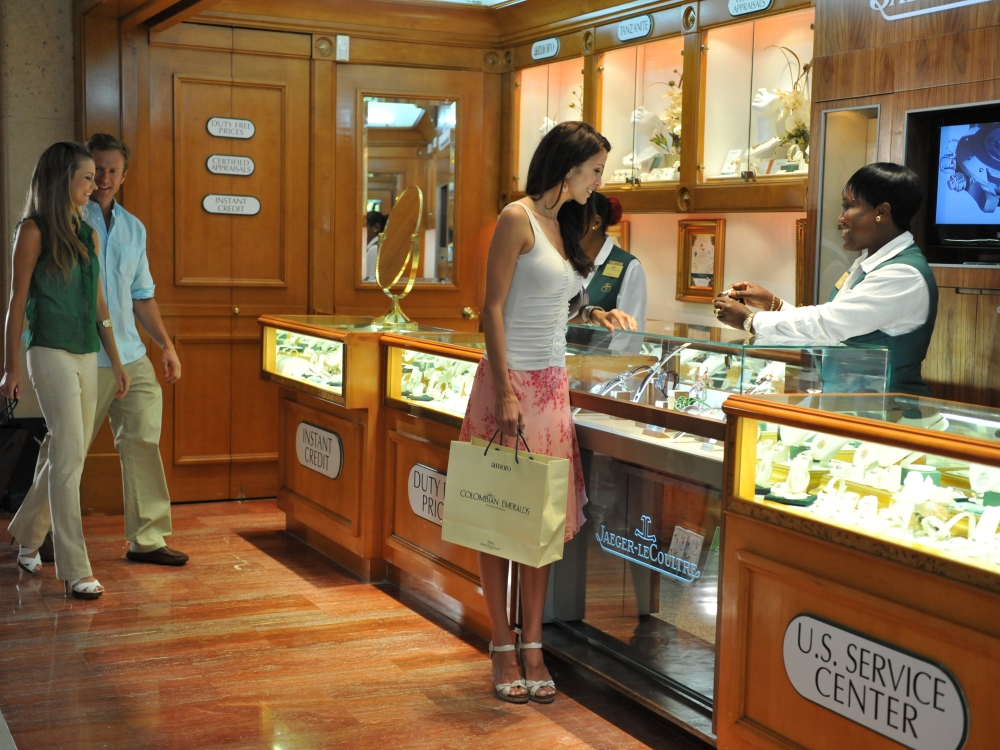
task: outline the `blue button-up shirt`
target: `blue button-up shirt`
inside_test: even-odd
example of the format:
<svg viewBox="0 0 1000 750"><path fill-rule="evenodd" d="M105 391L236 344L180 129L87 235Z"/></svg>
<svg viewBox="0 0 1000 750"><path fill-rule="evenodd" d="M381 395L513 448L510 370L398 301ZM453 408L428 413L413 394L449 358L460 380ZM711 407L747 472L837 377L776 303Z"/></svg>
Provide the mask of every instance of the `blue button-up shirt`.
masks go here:
<svg viewBox="0 0 1000 750"><path fill-rule="evenodd" d="M110 227L106 226L100 206L93 201L82 208L84 218L94 229L99 240L100 281L103 294L108 306L116 343L123 365L133 362L145 355L146 349L139 336L133 311L133 299L148 299L154 296L155 286L150 273L146 250L146 229L139 220L114 201ZM98 356L99 367L110 367L111 363L102 346Z"/></svg>

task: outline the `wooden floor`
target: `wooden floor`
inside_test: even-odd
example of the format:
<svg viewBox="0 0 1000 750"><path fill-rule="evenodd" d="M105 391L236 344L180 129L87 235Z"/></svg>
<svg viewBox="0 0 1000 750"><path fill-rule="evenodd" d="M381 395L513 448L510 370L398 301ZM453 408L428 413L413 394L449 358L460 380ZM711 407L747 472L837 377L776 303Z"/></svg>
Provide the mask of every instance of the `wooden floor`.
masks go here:
<svg viewBox="0 0 1000 750"><path fill-rule="evenodd" d="M187 567L175 569L126 562L121 517L85 518L85 531L94 572L107 589L100 601L86 602L65 598L50 563L35 577L18 570L6 528L10 515L0 515L0 538L7 560L0 559L0 709L20 750L59 748L141 749L264 748L271 750L350 748L655 748L687 750L704 747L676 731L669 723L632 705L591 676L547 657L561 694L552 706L509 706L492 697L485 642L390 586L362 584L322 555L284 533L284 517L270 500L174 506L174 546L192 555Z"/></svg>

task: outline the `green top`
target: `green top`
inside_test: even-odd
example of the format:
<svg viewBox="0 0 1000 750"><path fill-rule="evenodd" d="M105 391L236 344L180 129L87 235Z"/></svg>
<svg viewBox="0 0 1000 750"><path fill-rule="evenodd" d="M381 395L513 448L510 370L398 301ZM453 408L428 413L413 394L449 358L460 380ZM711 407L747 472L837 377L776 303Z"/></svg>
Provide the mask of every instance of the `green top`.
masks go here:
<svg viewBox="0 0 1000 750"><path fill-rule="evenodd" d="M587 289L590 305L609 311L618 308L618 298L624 278L625 272L630 264L638 259L634 256L628 253L617 246L613 246L612 250L603 264L595 269L595 273Z"/></svg>
<svg viewBox="0 0 1000 750"><path fill-rule="evenodd" d="M32 216L41 233L41 253L32 275L26 308L28 322L27 347L40 346L63 350L75 354L85 354L100 351L100 341L97 331L97 298L99 274L99 263L95 250L92 228L81 219L78 237L88 249L89 263L75 263L68 282L62 272L52 266L52 253L50 241L37 218Z"/></svg>
<svg viewBox="0 0 1000 750"><path fill-rule="evenodd" d="M919 248L914 243L892 258L880 264L876 268L894 264L908 265L920 272L928 288L929 296L929 310L926 322L909 333L892 336L880 330L848 339L844 344L865 344L889 348L891 356L891 367L889 392L925 396L931 396L931 391L921 377L921 366L927 352L936 321L938 301L938 288L931 269ZM861 273L851 288L862 282L867 274ZM831 301L836 295L836 288L831 295Z"/></svg>

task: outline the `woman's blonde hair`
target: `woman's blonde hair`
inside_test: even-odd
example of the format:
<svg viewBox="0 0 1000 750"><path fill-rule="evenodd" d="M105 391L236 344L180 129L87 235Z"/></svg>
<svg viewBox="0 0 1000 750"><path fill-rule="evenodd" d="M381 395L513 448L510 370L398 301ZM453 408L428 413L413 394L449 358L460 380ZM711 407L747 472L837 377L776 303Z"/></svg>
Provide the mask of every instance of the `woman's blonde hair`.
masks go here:
<svg viewBox="0 0 1000 750"><path fill-rule="evenodd" d="M50 246L51 252L50 272L57 270L68 280L77 262L89 263L89 251L78 235L83 221L80 209L73 204L70 184L82 160L92 158L91 152L83 145L71 142L58 142L46 149L40 157L33 172L22 219L34 218Z"/></svg>

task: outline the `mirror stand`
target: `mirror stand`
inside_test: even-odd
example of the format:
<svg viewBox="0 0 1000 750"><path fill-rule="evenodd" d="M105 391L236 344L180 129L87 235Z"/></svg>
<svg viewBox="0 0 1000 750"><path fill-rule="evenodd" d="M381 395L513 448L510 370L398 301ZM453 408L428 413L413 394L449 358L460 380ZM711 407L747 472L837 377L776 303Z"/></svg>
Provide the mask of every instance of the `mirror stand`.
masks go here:
<svg viewBox="0 0 1000 750"><path fill-rule="evenodd" d="M412 290L415 281L420 260L420 236L418 232L414 232L410 238L410 250L400 270L388 284L383 285L381 277L380 268L376 267L376 281L391 301L389 309L381 316L375 319L372 323L373 328L392 330L414 330L419 327L418 323L410 319L401 309L400 300ZM403 288L398 294L391 291L392 287L405 273L408 277ZM378 236L378 253L380 257L386 237L386 231ZM422 195L418 187L414 189L419 199L418 208L418 216L422 203Z"/></svg>

